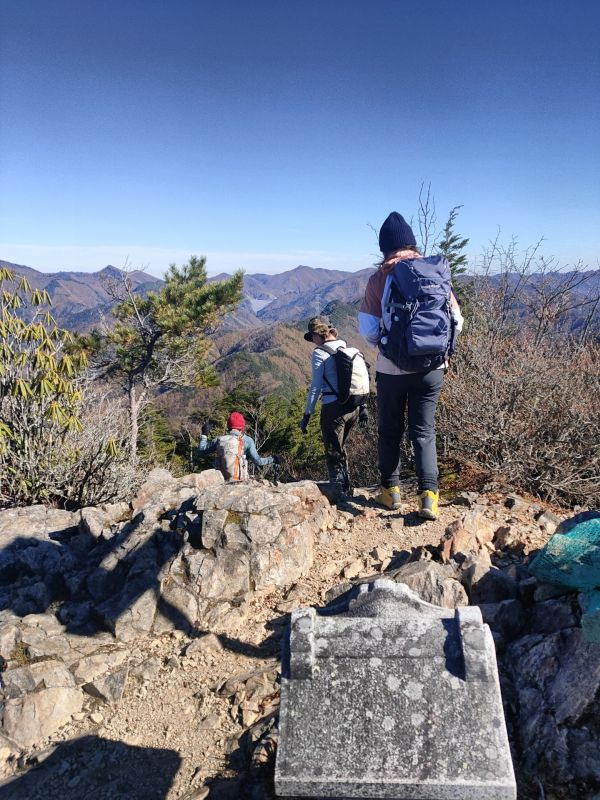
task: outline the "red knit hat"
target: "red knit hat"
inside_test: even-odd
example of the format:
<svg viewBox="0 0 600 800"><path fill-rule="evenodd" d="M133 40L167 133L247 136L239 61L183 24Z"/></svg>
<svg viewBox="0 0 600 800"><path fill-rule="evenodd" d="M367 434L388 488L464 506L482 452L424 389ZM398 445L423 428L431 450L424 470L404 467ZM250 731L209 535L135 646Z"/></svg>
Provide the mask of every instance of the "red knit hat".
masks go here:
<svg viewBox="0 0 600 800"><path fill-rule="evenodd" d="M242 431L245 427L245 421L243 416L238 412L232 412L229 416L227 423L227 427L229 430L234 429Z"/></svg>

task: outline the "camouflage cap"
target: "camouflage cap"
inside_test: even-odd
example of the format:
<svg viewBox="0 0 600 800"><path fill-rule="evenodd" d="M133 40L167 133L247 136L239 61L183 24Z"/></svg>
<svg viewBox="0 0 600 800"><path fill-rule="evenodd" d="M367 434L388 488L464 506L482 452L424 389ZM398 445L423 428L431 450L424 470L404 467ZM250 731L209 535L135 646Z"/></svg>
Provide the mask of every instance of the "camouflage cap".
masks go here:
<svg viewBox="0 0 600 800"><path fill-rule="evenodd" d="M325 337L332 328L330 320L326 317L312 317L308 323L308 332L304 334L304 339L311 342L313 334L317 334Z"/></svg>

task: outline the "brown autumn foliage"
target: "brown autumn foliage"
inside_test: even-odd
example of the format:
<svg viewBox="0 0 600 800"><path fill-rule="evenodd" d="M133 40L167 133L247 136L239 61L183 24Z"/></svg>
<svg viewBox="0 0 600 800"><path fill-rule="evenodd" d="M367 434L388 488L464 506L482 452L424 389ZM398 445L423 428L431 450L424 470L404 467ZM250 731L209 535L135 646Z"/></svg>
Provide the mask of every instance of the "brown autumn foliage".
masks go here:
<svg viewBox="0 0 600 800"><path fill-rule="evenodd" d="M570 505L600 503L600 343L593 331L597 321L591 317L574 332L567 295L571 288L560 284L560 275L547 282L548 290L544 296L534 297L524 274L519 285L505 281L482 281L472 289L469 319L445 384L438 415L438 431L443 440L443 451L459 459L477 463L490 472L501 475L506 483L536 495L547 501ZM583 295L578 309L595 313L598 306L597 296ZM547 300L551 292L557 297L553 304Z"/></svg>
<svg viewBox="0 0 600 800"><path fill-rule="evenodd" d="M579 268L563 273L550 270L550 265L530 252L517 264L515 247L504 249L493 250L481 276L467 288L467 322L446 378L437 415L438 451L442 476L450 462L460 471L475 472L481 484L482 476L497 477L511 487L566 506L600 504L600 377L599 300L596 275ZM374 400L368 431L355 431L349 444L351 472L355 486L378 483L376 413ZM400 464L410 469L413 461L409 441L404 440Z"/></svg>

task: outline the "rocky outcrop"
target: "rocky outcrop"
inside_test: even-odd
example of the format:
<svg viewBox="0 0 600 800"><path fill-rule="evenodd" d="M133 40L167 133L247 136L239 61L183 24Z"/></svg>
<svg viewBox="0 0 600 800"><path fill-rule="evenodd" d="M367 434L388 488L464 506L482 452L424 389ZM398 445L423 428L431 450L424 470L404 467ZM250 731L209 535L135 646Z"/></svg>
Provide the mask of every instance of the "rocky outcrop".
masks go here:
<svg viewBox="0 0 600 800"><path fill-rule="evenodd" d="M118 705L131 670L140 670L131 653L140 638L177 629L198 634L242 621L249 593L270 586L287 586L307 572L313 563L313 537L329 523L330 505L312 481L276 486L258 483L225 484L220 473L212 469L177 480L165 470L154 470L131 503L72 512L57 511L40 506L0 512L0 628L2 732L12 743L28 749L52 735L90 700Z"/></svg>
<svg viewBox="0 0 600 800"><path fill-rule="evenodd" d="M564 798L589 797L592 789L600 787L600 753L598 747L600 736L600 658L597 645L584 641L580 627L568 625L551 634L527 633L511 642L500 661L504 676L504 690L509 708L508 718L512 723L514 741L523 772L533 780L534 776L543 775L545 785Z"/></svg>
<svg viewBox="0 0 600 800"><path fill-rule="evenodd" d="M538 792L541 785L557 799L591 798L600 786L600 645L586 640L582 625L582 613L590 610L588 597L568 588L541 582L530 573L529 562L538 550L523 532L518 516L534 518L542 532L552 533L561 522L559 517L532 504L516 495L509 495L505 504L517 515L511 525L501 525L494 529L475 512L471 511L447 529L440 546L443 558L457 565L457 575L469 595L470 602L479 604L484 621L491 627L496 644L505 708L514 755L523 787ZM569 523L564 523L558 531L569 530Z"/></svg>
<svg viewBox="0 0 600 800"><path fill-rule="evenodd" d="M415 548L404 556L409 562L394 568L388 558L380 575L404 583L427 602L450 608L468 604L478 604L484 621L490 626L496 646L506 715L516 766L523 792L532 791L537 798L540 785L557 800L589 799L600 786L600 645L589 640L594 637L585 628L594 624L597 605L591 605L600 592L578 593L575 587L546 584L531 574L528 562L535 557L542 540L525 532L533 519L542 533L549 533L561 522L557 516L513 494L506 499L513 514L510 523L494 524L482 497L471 491L460 497L457 504L470 508L447 527L437 548ZM352 581L331 588L326 599L335 605L353 586L379 576L353 577L357 573L347 569L342 574ZM572 564L570 572L591 572L590 560ZM571 529L569 521L558 528L558 535ZM557 552L559 545L551 540L546 549ZM360 558L353 563L360 569ZM597 519L597 514L582 517Z"/></svg>
<svg viewBox="0 0 600 800"><path fill-rule="evenodd" d="M92 792L97 769L88 752L109 761L114 751L140 757L164 737L167 753L186 753L187 777L169 797L185 796L183 785L196 787L190 797L207 797L194 770L212 771L210 797L272 798L272 766L277 733L278 653L288 614L294 607L336 600L354 584L383 576L408 585L425 600L447 608L476 603L493 632L514 759L524 798L551 797L555 800L591 800L600 789L599 739L600 649L582 636L582 606L591 625L599 613L592 596L541 582L529 573L529 561L545 543L558 517L521 497L464 492L452 507L443 503L440 523L420 525L414 514L377 510L364 493L334 509L312 481L276 487L263 483L225 485L219 473L210 470L177 480L166 471L155 471L132 503L59 513L40 507L0 513L0 654L1 688L0 769L9 759L12 774L30 758L47 758L49 780L40 778L38 795L16 774L21 797L65 796L73 800ZM99 737L81 754L47 756L58 741L97 730ZM114 786L129 778L137 785L156 767L139 768L134 782L129 761ZM176 744L167 729L173 714L179 714ZM191 723L201 744L187 751ZM251 665L236 662L240 652L252 655ZM144 707L145 716L130 716L132 707ZM218 771L227 762L237 777Z"/></svg>
<svg viewBox="0 0 600 800"><path fill-rule="evenodd" d="M419 595L425 602L445 608L454 608L468 605L468 598L466 592L457 578L458 572L454 565L448 564L440 564L427 560L418 560L383 574L399 583L403 583Z"/></svg>
<svg viewBox="0 0 600 800"><path fill-rule="evenodd" d="M81 710L83 703L83 695L79 688L54 687L47 689L42 689L5 702L3 712L3 730L11 739L23 748L31 747L52 734L71 719L72 715Z"/></svg>

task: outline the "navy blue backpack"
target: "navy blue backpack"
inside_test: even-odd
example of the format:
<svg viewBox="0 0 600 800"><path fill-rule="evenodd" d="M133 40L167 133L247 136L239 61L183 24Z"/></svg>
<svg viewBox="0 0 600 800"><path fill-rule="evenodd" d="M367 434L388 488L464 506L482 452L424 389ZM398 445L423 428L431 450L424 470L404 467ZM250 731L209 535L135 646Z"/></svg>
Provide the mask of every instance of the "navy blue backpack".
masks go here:
<svg viewBox="0 0 600 800"><path fill-rule="evenodd" d="M454 350L455 338L455 325L450 312L451 274L449 263L443 255L399 261L387 281L382 302L384 330L380 339L380 348L383 354L401 369L413 372L428 371L442 366Z"/></svg>

